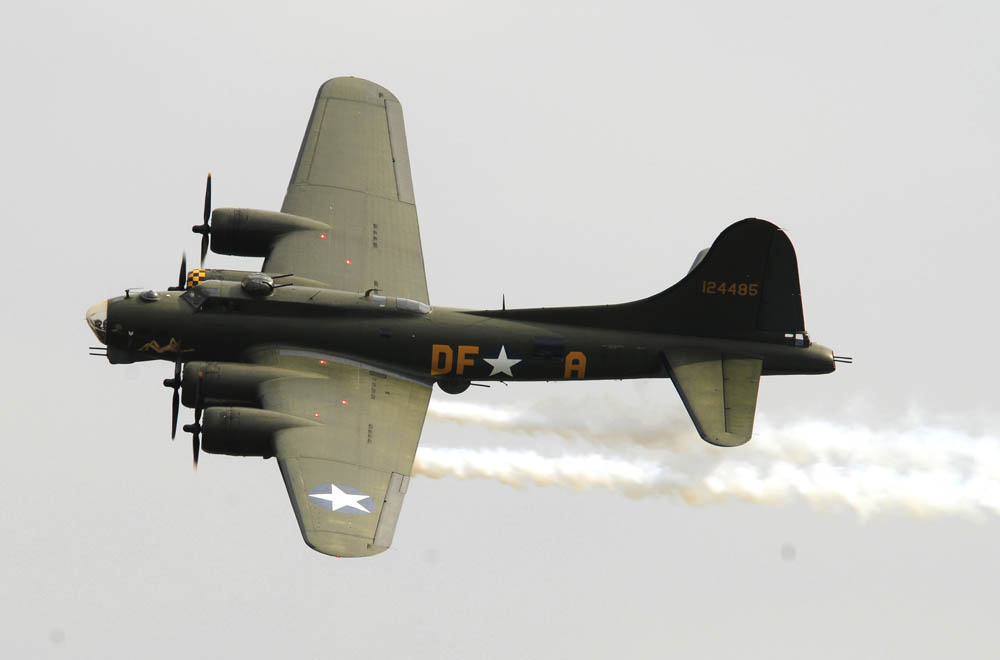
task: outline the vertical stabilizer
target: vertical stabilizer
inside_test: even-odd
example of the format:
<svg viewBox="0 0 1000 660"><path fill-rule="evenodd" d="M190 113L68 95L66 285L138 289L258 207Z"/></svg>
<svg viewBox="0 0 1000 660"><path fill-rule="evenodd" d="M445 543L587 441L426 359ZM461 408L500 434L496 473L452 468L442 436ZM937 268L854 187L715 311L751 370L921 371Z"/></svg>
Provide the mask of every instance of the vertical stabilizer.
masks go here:
<svg viewBox="0 0 1000 660"><path fill-rule="evenodd" d="M767 341L781 341L788 335L804 334L805 330L796 256L791 242L783 231L768 221L752 218L737 222L722 232L707 252L703 251L687 275L675 285L656 295L632 304L642 310L650 329L675 334L756 339Z"/></svg>

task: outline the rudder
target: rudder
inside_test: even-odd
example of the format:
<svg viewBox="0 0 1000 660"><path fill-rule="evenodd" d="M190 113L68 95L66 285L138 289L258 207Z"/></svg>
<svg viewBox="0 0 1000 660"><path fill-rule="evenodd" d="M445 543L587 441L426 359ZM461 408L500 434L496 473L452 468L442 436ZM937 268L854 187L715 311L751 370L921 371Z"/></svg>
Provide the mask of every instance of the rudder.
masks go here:
<svg viewBox="0 0 1000 660"><path fill-rule="evenodd" d="M675 334L743 338L771 341L806 341L797 263L794 248L785 233L775 225L765 220L750 218L734 223L721 233L707 252L677 284L658 294L632 304L640 308L652 330Z"/></svg>

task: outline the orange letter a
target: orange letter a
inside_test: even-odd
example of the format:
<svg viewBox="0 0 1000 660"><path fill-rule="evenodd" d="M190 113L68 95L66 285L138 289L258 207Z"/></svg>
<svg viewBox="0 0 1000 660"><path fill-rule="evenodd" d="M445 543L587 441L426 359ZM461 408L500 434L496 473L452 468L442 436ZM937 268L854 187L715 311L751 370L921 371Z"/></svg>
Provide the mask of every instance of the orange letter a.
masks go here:
<svg viewBox="0 0 1000 660"><path fill-rule="evenodd" d="M583 379L585 375L587 357L582 351L573 351L566 354L565 361L564 378L569 379L574 378L579 379Z"/></svg>

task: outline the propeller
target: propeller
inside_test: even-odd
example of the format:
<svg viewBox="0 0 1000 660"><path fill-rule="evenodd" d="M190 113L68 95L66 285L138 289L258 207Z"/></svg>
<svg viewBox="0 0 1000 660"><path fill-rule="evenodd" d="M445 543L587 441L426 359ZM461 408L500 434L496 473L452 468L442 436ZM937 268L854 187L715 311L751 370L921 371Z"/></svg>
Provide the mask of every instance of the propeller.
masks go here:
<svg viewBox="0 0 1000 660"><path fill-rule="evenodd" d="M181 291L185 290L186 286L187 267L186 264L186 253L183 253L178 279L178 283L176 286L168 287L168 291Z"/></svg>
<svg viewBox="0 0 1000 660"><path fill-rule="evenodd" d="M181 376L181 369L182 365L181 358L181 352L178 350L174 368L174 373L173 378L164 380L162 385L173 389L171 416L171 440L175 439L179 410L179 405L180 401L179 392L182 383Z"/></svg>
<svg viewBox="0 0 1000 660"><path fill-rule="evenodd" d="M211 174L209 173L207 177L204 209L203 216L203 224L192 226L192 232L202 234L201 249L201 265L203 268L206 255L208 250L211 230L209 223L211 215Z"/></svg>
<svg viewBox="0 0 1000 660"><path fill-rule="evenodd" d="M196 383L195 400L195 423L182 426L184 432L192 433L193 469L197 470L200 447L200 436L202 429L200 422L203 410L203 402L201 394L203 373L199 372Z"/></svg>

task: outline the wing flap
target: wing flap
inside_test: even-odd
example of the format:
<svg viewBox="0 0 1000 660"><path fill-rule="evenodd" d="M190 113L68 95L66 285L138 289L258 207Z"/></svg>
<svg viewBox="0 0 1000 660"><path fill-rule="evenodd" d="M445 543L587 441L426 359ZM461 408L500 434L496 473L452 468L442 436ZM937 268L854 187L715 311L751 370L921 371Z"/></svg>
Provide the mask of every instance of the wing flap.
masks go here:
<svg viewBox="0 0 1000 660"><path fill-rule="evenodd" d="M392 473L389 482L375 532L373 545L378 548L386 548L390 546L392 541L404 498L408 487L409 477L396 473Z"/></svg>
<svg viewBox="0 0 1000 660"><path fill-rule="evenodd" d="M696 349L667 351L664 356L672 380L701 437L711 444L728 447L741 445L748 441L752 434L762 361L758 358L724 355L715 351Z"/></svg>
<svg viewBox="0 0 1000 660"><path fill-rule="evenodd" d="M398 200L410 204L415 204L408 152L401 106L397 101L387 99L385 103L391 152L395 177L397 196Z"/></svg>

